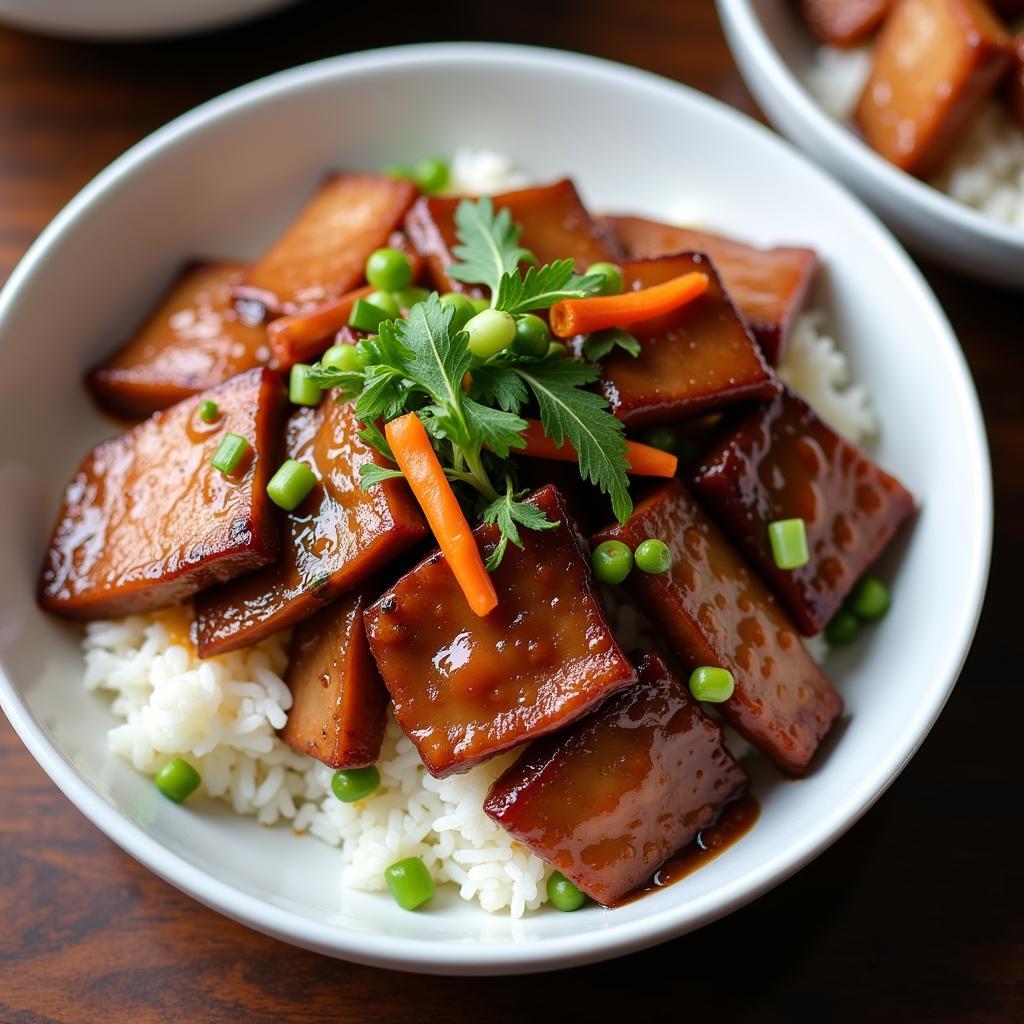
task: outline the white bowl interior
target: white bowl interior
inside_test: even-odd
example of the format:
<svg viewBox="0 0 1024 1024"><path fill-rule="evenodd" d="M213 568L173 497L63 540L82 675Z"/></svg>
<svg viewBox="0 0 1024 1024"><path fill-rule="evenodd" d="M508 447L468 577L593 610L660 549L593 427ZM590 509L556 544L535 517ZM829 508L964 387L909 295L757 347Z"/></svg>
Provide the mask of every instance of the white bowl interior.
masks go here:
<svg viewBox="0 0 1024 1024"><path fill-rule="evenodd" d="M935 260L973 276L1018 289L1024 287L1024 231L990 217L893 166L873 150L852 129L829 116L819 104L805 84L817 42L805 26L795 4L769 0L715 0L730 48L751 91L773 124L838 179L863 198L909 246Z"/></svg>
<svg viewBox="0 0 1024 1024"><path fill-rule="evenodd" d="M119 843L175 884L237 919L301 944L348 958L412 969L468 972L549 968L625 951L699 925L741 904L795 870L847 828L893 779L924 736L948 695L972 634L987 570L990 523L987 451L972 385L955 340L929 291L898 246L860 205L767 131L709 99L647 75L586 58L512 48L467 46L409 48L329 61L257 83L184 117L122 158L62 214L15 273L0 302L0 672L5 709L35 755L70 797ZM760 243L797 242L815 246L826 266L818 297L881 413L884 431L877 454L915 493L923 509L912 531L885 560L896 598L891 614L862 644L829 662L849 710L815 771L800 783L783 783L765 766L757 772L762 818L749 835L684 882L610 912L591 907L571 916L549 911L518 921L487 914L447 893L427 913L405 914L388 897L343 891L337 851L285 828L265 829L211 802L178 807L105 749L105 730L113 721L102 699L83 692L78 630L40 613L32 599L36 575L59 492L91 442L113 432L82 390L80 373L126 334L182 261L196 254L253 257L291 217L327 168L369 167L468 144L506 150L541 180L571 171L592 208L666 214L685 204L711 225Z"/></svg>

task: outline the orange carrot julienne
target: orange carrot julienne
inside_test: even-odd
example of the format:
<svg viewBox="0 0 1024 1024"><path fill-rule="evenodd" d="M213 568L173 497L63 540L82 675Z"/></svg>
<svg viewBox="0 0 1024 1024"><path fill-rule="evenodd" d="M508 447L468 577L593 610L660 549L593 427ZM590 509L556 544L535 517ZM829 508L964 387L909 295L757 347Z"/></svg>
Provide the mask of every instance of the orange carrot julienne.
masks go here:
<svg viewBox="0 0 1024 1024"><path fill-rule="evenodd" d="M375 289L371 286L364 286L303 312L279 318L270 323L267 328L268 339L276 369L289 370L294 363L311 362L317 358L330 346L332 337L347 324L356 300L367 296Z"/></svg>
<svg viewBox="0 0 1024 1024"><path fill-rule="evenodd" d="M624 327L671 312L702 295L708 289L709 276L701 272L691 272L650 287L617 295L561 300L550 308L550 323L552 332L559 338L569 338L579 334L586 334L612 327Z"/></svg>
<svg viewBox="0 0 1024 1024"><path fill-rule="evenodd" d="M628 472L636 475L671 478L675 475L678 463L677 457L659 448L627 440L627 450ZM567 440L558 445L544 434L542 424L534 420L527 420L528 427L519 435L527 442L525 448L514 450L514 454L546 458L555 460L577 462L578 456L575 450Z"/></svg>
<svg viewBox="0 0 1024 1024"><path fill-rule="evenodd" d="M397 462L421 508L442 551L473 612L479 616L484 617L497 606L498 600L494 585L481 556L471 528L437 458L423 425L414 413L408 413L385 424L385 435Z"/></svg>

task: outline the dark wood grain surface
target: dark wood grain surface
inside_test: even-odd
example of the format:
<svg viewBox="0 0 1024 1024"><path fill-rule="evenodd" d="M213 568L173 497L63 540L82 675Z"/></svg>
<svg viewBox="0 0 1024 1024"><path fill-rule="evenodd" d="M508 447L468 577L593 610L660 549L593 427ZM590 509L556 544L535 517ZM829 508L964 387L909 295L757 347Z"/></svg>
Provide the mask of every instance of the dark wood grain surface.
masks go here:
<svg viewBox="0 0 1024 1024"><path fill-rule="evenodd" d="M1018 647L1024 548L1024 430L1022 298L924 268L960 335L982 396L992 447L997 495L995 556L985 612L963 675L943 716L909 768L864 820L808 868L753 905L698 933L610 964L524 979L463 980L416 977L343 964L277 943L218 916L160 881L105 839L50 783L3 720L0 724L0 1023L25 1024L127 1021L388 1022L656 1019L751 1021L996 1022L1024 1020L1024 869L1013 827L1021 824L1024 691ZM357 5L326 0L307 4L246 27L193 40L129 46L58 42L0 29L0 277L5 276L44 225L83 184L134 141L198 102L265 73L332 54L394 43L438 39L500 39L580 50L646 67L754 112L721 36L711 0L519 0L515 4Z"/></svg>

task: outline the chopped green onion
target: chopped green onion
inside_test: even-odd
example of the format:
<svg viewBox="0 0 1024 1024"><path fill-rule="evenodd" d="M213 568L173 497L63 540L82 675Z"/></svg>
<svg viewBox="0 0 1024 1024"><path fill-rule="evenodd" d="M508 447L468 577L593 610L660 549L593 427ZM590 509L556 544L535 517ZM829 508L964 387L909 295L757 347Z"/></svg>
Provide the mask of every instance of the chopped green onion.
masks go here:
<svg viewBox="0 0 1024 1024"><path fill-rule="evenodd" d="M806 525L801 517L771 522L768 527L769 538L774 562L779 569L790 570L798 568L808 563L810 558L806 533Z"/></svg>
<svg viewBox="0 0 1024 1024"><path fill-rule="evenodd" d="M853 642L859 634L861 629L861 623L857 616L848 610L841 608L833 617L825 629L825 638L831 644L839 646L848 644Z"/></svg>
<svg viewBox="0 0 1024 1024"><path fill-rule="evenodd" d="M245 438L233 433L227 433L222 438L214 455L211 460L211 465L226 475L233 473L238 467L249 450L249 443Z"/></svg>
<svg viewBox="0 0 1024 1024"><path fill-rule="evenodd" d="M384 247L376 250L370 254L365 263L365 278L373 287L388 292L407 287L412 281L412 267L408 256L399 249Z"/></svg>
<svg viewBox="0 0 1024 1024"><path fill-rule="evenodd" d="M353 803L364 799L371 795L380 785L381 780L379 771L374 764L366 767L340 770L335 772L331 783L332 791L338 800L345 803Z"/></svg>
<svg viewBox="0 0 1024 1024"><path fill-rule="evenodd" d="M376 331L381 322L392 318L388 312L362 298L356 300L351 311L348 323L350 327L369 333Z"/></svg>
<svg viewBox="0 0 1024 1024"><path fill-rule="evenodd" d="M198 788L201 782L201 777L194 767L181 757L176 757L163 766L156 775L154 780L157 787L165 796L179 803L183 801Z"/></svg>
<svg viewBox="0 0 1024 1024"><path fill-rule="evenodd" d="M599 543L592 553L591 559L594 575L601 582L612 585L621 584L628 576L633 568L634 556L627 544L617 540L610 540Z"/></svg>
<svg viewBox="0 0 1024 1024"><path fill-rule="evenodd" d="M413 911L433 898L435 894L434 883L421 857L410 857L390 865L385 871L385 879L396 901L402 909Z"/></svg>
<svg viewBox="0 0 1024 1024"><path fill-rule="evenodd" d="M209 400L203 400L199 406L199 415L200 419L207 423L212 423L219 417L219 408L216 402Z"/></svg>
<svg viewBox="0 0 1024 1024"><path fill-rule="evenodd" d="M412 169L412 179L425 194L433 194L443 189L449 181L449 165L438 157L420 159Z"/></svg>
<svg viewBox="0 0 1024 1024"><path fill-rule="evenodd" d="M572 882L560 872L556 871L548 879L546 888L549 900L556 909L565 912L573 912L579 909L584 905L586 898L584 893Z"/></svg>
<svg viewBox="0 0 1024 1024"><path fill-rule="evenodd" d="M695 669L690 676L688 685L692 695L696 700L712 703L722 703L728 701L733 695L735 686L732 674L724 668L709 666L702 666Z"/></svg>
<svg viewBox="0 0 1024 1024"><path fill-rule="evenodd" d="M512 316L506 312L488 308L477 314L466 323L465 329L469 335L469 349L478 359L486 359L502 351L509 346L516 336L516 324Z"/></svg>
<svg viewBox="0 0 1024 1024"><path fill-rule="evenodd" d="M321 366L338 370L342 372L354 372L359 369L355 345L346 343L331 347L323 355L320 360Z"/></svg>
<svg viewBox="0 0 1024 1024"><path fill-rule="evenodd" d="M291 367L289 381L289 399L292 404L304 406L318 406L322 398L322 388L308 377L312 367L306 364L296 363Z"/></svg>
<svg viewBox="0 0 1024 1024"><path fill-rule="evenodd" d="M671 568L672 562L671 552L667 544L659 539L651 538L644 541L635 549L634 558L636 567L649 574L658 574L666 572Z"/></svg>
<svg viewBox="0 0 1024 1024"><path fill-rule="evenodd" d="M318 483L317 478L311 469L305 464L289 458L277 470L267 485L267 494L276 505L287 511L292 511L300 505Z"/></svg>
<svg viewBox="0 0 1024 1024"><path fill-rule="evenodd" d="M846 608L860 619L866 621L874 621L884 616L891 606L891 595L886 585L876 577L869 575L864 575L854 587L846 602Z"/></svg>
<svg viewBox="0 0 1024 1024"><path fill-rule="evenodd" d="M403 310L408 310L417 304L426 300L430 294L427 289L413 285L392 292L392 298L399 307L399 311Z"/></svg>
<svg viewBox="0 0 1024 1024"><path fill-rule="evenodd" d="M591 265L587 268L586 275L601 275L604 279L598 294L604 296L618 294L622 292L624 285L622 270L615 264L608 262L599 262Z"/></svg>

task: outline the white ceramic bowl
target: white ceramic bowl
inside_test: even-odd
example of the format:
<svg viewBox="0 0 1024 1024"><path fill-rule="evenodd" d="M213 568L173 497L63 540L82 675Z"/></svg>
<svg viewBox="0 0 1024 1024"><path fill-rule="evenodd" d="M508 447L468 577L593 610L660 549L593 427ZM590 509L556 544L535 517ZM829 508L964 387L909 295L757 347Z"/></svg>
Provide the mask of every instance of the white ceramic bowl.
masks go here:
<svg viewBox="0 0 1024 1024"><path fill-rule="evenodd" d="M693 929L740 906L800 868L847 829L895 778L924 737L948 696L972 637L986 578L990 539L990 484L983 424L962 354L933 296L909 259L869 212L775 135L715 101L650 75L587 57L503 46L441 45L387 50L325 61L271 77L214 100L163 128L115 162L60 213L15 271L0 298L0 690L4 708L32 753L72 801L121 846L170 882L227 915L289 941L336 956L412 970L475 974L550 969L623 953ZM750 834L687 880L611 912L591 906L571 916L550 910L516 921L487 914L446 892L425 913L405 914L386 896L342 891L337 850L233 815L211 802L178 807L106 750L104 731L113 721L102 699L82 692L78 630L39 612L32 597L36 574L59 492L90 443L111 432L80 386L80 374L137 320L181 261L196 253L255 256L295 212L327 167L375 167L469 144L503 149L543 179L571 171L593 207L661 212L685 203L725 230L765 243L787 240L814 245L825 264L818 297L849 352L856 375L872 389L885 427L878 457L910 485L924 511L883 567L894 580L895 607L864 643L836 657L829 666L850 710L809 777L794 785L765 767L756 778L763 816Z"/></svg>
<svg viewBox="0 0 1024 1024"><path fill-rule="evenodd" d="M18 27L51 35L111 39L122 39L170 36L219 28L284 6L296 0L0 0L0 19Z"/></svg>
<svg viewBox="0 0 1024 1024"><path fill-rule="evenodd" d="M715 0L732 53L747 84L771 123L810 155L816 162L862 197L911 248L951 268L994 283L1024 290L1024 230L997 221L895 167L871 149L855 132L826 113L803 84L817 43L802 23L795 4L779 0Z"/></svg>

